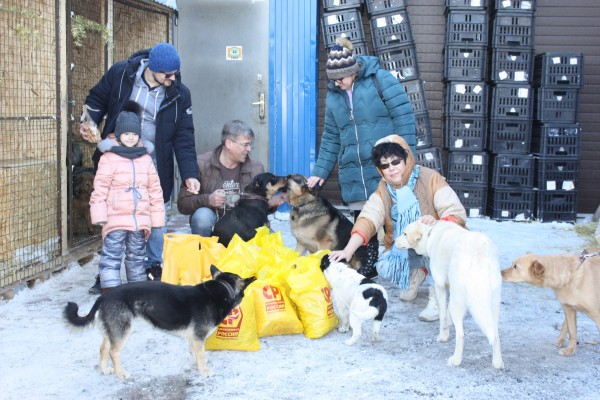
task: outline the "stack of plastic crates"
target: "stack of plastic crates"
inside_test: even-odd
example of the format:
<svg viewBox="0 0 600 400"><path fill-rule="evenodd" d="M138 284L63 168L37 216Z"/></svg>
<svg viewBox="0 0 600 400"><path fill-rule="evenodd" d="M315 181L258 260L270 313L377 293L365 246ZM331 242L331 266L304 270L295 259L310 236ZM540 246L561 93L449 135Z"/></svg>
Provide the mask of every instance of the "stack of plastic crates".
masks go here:
<svg viewBox="0 0 600 400"><path fill-rule="evenodd" d="M368 51L362 22L361 11L363 0L323 0L323 3L325 11L321 19L321 29L325 46L328 52L336 43L337 38L342 37L347 37L352 43L354 48L353 53L356 55L367 55Z"/></svg>
<svg viewBox="0 0 600 400"><path fill-rule="evenodd" d="M536 210L539 221L552 221L575 222L577 214L577 208L581 131L577 121L579 92L583 82L583 57L582 53L564 52L550 52L536 55L534 73L535 98L534 107L535 122L533 129L531 150L538 156L535 171L536 181L538 186Z"/></svg>
<svg viewBox="0 0 600 400"><path fill-rule="evenodd" d="M448 149L448 182L458 195L469 217L477 217L485 215L486 210L488 171L488 156L485 150L487 123L487 104L486 65L488 41L488 16L485 2L469 0L446 0L446 41L444 51L444 65L443 78L445 83L444 94L443 131L444 147Z"/></svg>
<svg viewBox="0 0 600 400"><path fill-rule="evenodd" d="M412 104L415 116L416 130L416 158L418 163L437 170L442 173L439 149L432 148L433 142L428 110L423 83L420 79L416 50L405 0L364 0L369 17L374 54L379 58L381 66L392 73L399 80Z"/></svg>
<svg viewBox="0 0 600 400"><path fill-rule="evenodd" d="M488 136L487 148L491 154L489 170L490 174L488 204L488 215L497 220L526 220L533 217L535 201L534 178L534 157L530 154L533 114L533 93L532 86L534 58L534 21L535 1L517 0L492 0L490 47L488 63L490 90Z"/></svg>

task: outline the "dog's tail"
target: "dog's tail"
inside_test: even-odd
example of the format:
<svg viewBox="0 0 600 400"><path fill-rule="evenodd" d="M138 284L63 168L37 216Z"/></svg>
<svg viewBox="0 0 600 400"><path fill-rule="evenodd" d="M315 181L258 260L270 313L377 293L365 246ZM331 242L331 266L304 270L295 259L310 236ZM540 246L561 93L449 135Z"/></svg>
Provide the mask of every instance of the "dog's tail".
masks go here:
<svg viewBox="0 0 600 400"><path fill-rule="evenodd" d="M68 302L68 303L64 310L64 316L67 321L74 327L79 328L84 328L95 320L96 313L101 303L100 297L95 303L90 311L86 316L82 317L78 316L79 307L76 303L72 302Z"/></svg>

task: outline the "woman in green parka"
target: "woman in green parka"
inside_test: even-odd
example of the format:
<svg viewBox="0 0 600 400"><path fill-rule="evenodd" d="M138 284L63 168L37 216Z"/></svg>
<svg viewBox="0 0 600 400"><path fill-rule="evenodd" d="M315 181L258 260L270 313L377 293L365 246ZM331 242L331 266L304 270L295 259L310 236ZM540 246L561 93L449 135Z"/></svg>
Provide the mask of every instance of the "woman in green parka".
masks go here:
<svg viewBox="0 0 600 400"><path fill-rule="evenodd" d="M347 204L360 207L376 189L381 177L371 160L371 151L376 141L395 132L403 137L414 152L416 143L415 128L415 118L412 105L401 84L390 72L380 67L378 58L373 56L354 56L352 43L346 38L339 38L330 51L326 68L327 75L330 80L326 100L324 128L317 160L308 183L309 187L323 184L328 177L336 162L338 163L342 200Z"/></svg>

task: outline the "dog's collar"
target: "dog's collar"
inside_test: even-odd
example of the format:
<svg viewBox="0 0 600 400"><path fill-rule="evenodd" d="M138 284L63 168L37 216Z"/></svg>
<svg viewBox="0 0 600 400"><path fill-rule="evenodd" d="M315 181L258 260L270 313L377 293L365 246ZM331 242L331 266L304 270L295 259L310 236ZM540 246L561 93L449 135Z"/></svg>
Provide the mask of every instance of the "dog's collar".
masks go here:
<svg viewBox="0 0 600 400"><path fill-rule="evenodd" d="M579 256L580 262L580 266L587 259L595 256L600 255L600 251L593 253L588 253L587 250L583 250L583 251L580 257Z"/></svg>
<svg viewBox="0 0 600 400"><path fill-rule="evenodd" d="M291 209L296 212L297 212L302 208L308 205L314 201L308 201L306 202L301 204L297 206L292 206Z"/></svg>
<svg viewBox="0 0 600 400"><path fill-rule="evenodd" d="M213 279L214 282L218 283L226 289L228 296L228 298L235 299L235 292L230 285L225 282L221 280ZM208 289L209 291L211 290L209 289Z"/></svg>
<svg viewBox="0 0 600 400"><path fill-rule="evenodd" d="M241 198L248 199L252 199L261 200L267 202L268 202L268 199L265 197L250 193L242 193L241 196Z"/></svg>

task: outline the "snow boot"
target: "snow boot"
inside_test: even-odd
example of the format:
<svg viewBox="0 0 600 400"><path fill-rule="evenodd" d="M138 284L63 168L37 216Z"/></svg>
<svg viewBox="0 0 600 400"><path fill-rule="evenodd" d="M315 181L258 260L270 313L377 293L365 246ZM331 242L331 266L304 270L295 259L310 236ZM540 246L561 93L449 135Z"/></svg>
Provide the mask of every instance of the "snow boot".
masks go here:
<svg viewBox="0 0 600 400"><path fill-rule="evenodd" d="M437 301L434 287L430 285L429 290L429 298L427 306L419 315L419 320L427 322L431 322L439 320L439 314Z"/></svg>

